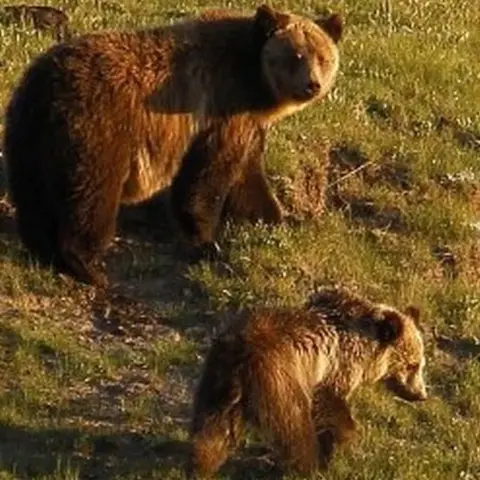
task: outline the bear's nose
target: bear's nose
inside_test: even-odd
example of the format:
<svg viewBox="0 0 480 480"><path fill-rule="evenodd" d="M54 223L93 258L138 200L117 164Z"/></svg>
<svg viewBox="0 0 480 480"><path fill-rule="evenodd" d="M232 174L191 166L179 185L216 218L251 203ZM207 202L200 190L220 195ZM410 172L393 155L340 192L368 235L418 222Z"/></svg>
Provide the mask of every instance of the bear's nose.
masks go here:
<svg viewBox="0 0 480 480"><path fill-rule="evenodd" d="M320 90L320 83L316 81L310 81L307 86L307 88L306 90L308 94L313 95L317 94Z"/></svg>

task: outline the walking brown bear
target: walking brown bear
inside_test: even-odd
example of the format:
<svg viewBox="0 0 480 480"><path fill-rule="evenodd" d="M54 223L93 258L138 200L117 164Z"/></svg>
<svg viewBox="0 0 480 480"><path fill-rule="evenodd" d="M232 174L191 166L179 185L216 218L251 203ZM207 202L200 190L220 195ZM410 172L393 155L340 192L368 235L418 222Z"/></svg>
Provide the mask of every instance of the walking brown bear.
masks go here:
<svg viewBox="0 0 480 480"><path fill-rule="evenodd" d="M187 471L190 478L209 478L214 475L239 443L247 424L257 427L263 435L275 445L280 459L287 469L306 476L315 475L317 469L327 467L336 446L351 440L355 436L356 425L347 402L359 386L382 381L391 392L408 401L420 401L428 398L423 376L425 363L424 346L419 327L419 311L414 307L408 307L402 312L387 305L372 303L343 289L323 288L312 298L307 308L296 309L259 309L243 314L215 339L206 358L202 376L195 395L191 430L192 452Z"/></svg>
<svg viewBox="0 0 480 480"><path fill-rule="evenodd" d="M251 17L225 11L207 12L198 18L163 27L133 32L104 32L85 35L53 47L34 61L17 86L7 107L4 142L10 197L15 207L18 232L25 246L41 264L52 265L84 282L106 287L108 282L102 258L113 237L120 204L135 204L170 186L173 214L193 251L202 254L216 251L216 232L227 208L233 217L279 223L282 217L279 203L269 189L263 167L263 155L268 126L286 116L325 96L334 83L339 63L337 44L342 34L342 22L336 14L315 21L261 5Z"/></svg>

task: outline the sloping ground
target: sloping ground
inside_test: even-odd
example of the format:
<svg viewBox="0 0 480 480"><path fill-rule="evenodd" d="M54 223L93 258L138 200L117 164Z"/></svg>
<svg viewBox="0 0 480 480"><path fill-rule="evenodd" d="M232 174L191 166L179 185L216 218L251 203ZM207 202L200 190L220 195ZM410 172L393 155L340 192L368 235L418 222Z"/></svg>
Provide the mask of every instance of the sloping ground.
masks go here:
<svg viewBox="0 0 480 480"><path fill-rule="evenodd" d="M264 226L228 225L222 239L227 262L187 266L174 255L175 232L169 227L161 201L123 212L117 241L111 251L108 270L115 283L106 298L98 297L93 290L27 265L13 228L13 211L5 198L0 203L0 479L118 478L180 479L188 446L187 435L191 396L209 340L236 309L252 304L289 305L302 304L315 285L333 281L352 286L372 298L402 306L413 302L421 308L427 345L430 401L414 406L398 402L379 388L365 388L352 402L364 432L357 442L337 456L326 479L480 479L480 231L480 128L479 3L459 0L418 3L401 0L397 3L365 1L325 2L325 7L345 12L348 28L342 47L342 71L336 88L325 104L305 111L272 130L267 160L272 182L290 216L286 225L272 229ZM72 28L78 31L159 23L197 11L199 3L127 1L118 2L68 1L61 4L69 15ZM3 104L13 83L29 60L53 41L48 33L40 35L25 26L0 26L0 96ZM223 470L224 478L279 478L268 453L250 436L246 445ZM311 2L297 2L295 9L315 15Z"/></svg>

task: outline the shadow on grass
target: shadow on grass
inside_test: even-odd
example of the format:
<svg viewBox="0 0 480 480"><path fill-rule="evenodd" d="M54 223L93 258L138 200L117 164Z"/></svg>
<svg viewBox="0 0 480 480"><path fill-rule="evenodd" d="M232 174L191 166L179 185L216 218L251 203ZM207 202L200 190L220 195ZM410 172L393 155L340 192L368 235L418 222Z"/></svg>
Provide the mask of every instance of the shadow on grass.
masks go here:
<svg viewBox="0 0 480 480"><path fill-rule="evenodd" d="M0 327L0 346L2 350L2 355L0 358L5 361L10 362L14 358L16 351L28 345L29 349L35 351L37 357L43 359L45 363L46 368L52 359L58 360L63 354L43 341L38 339L25 340L17 331L10 327L2 324ZM2 312L2 317L6 320L9 311L5 312Z"/></svg>
<svg viewBox="0 0 480 480"><path fill-rule="evenodd" d="M168 202L168 191L160 193L148 201L138 206L122 208L117 222L119 237L107 254L108 271L112 286L105 295L97 295L86 304L83 300L81 305L92 312L90 316L95 327L106 333L122 335L126 332L134 335L141 333L146 323L157 324L168 322L168 326L182 330L197 324L208 299L201 286L186 277L190 265L179 252L176 228L170 218ZM7 200L5 173L0 161L0 252L9 261L25 269L30 268L31 263L25 250L20 247L20 241L16 233L14 217L14 209ZM169 321L154 308L153 304L171 306L180 305L183 313ZM86 290L83 285L67 280L66 290L75 298L81 297Z"/></svg>
<svg viewBox="0 0 480 480"><path fill-rule="evenodd" d="M443 337L438 337L436 340L437 346L439 349L444 351L460 359L471 359L475 358L480 360L480 343L476 342L472 339L459 339Z"/></svg>
<svg viewBox="0 0 480 480"><path fill-rule="evenodd" d="M133 475L137 478L151 478L170 469L184 470L190 450L190 442L161 438L151 434L145 435L129 432L120 432L112 434L94 434L78 429L37 429L30 427L0 424L0 442L2 446L0 454L0 470L11 472L18 478L23 480L41 478L47 475L63 475L65 470L76 473L80 479L107 479ZM274 467L269 459L269 450L263 447L245 447L241 452L241 457L232 458L223 466L220 472L233 480L260 479L281 479L281 472Z"/></svg>
<svg viewBox="0 0 480 480"><path fill-rule="evenodd" d="M0 469L14 473L17 477L25 480L54 474L61 474L62 467L78 473L79 479L96 478L101 479L113 478L118 475L132 473L141 474L141 478L148 478L149 474L159 468L177 467L184 464L188 450L188 443L161 439L152 435L143 435L127 432L121 432L113 434L93 434L77 429L37 429L20 426L11 426L3 424L0 428L0 441L2 445L0 456Z"/></svg>

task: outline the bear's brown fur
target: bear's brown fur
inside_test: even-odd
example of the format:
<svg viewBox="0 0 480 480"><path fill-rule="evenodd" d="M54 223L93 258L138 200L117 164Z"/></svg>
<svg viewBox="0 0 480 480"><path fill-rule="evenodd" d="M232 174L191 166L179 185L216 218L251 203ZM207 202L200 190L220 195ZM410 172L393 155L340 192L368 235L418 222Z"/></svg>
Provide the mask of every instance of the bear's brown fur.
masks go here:
<svg viewBox="0 0 480 480"><path fill-rule="evenodd" d="M192 453L187 473L194 478L210 477L218 470L238 443L246 423L255 426L275 444L280 458L287 468L304 475L312 475L317 468L326 468L336 446L349 440L355 434L355 423L347 402L358 386L383 380L391 391L409 401L424 400L427 396L423 376L425 360L423 342L418 326L418 310L410 306L403 313L387 305L375 304L340 288L324 288L319 291L304 309L262 309L244 314L214 341L205 361L203 374L196 391L191 429Z"/></svg>
<svg viewBox="0 0 480 480"><path fill-rule="evenodd" d="M106 32L86 35L53 47L34 61L15 90L7 109L4 145L11 198L16 208L18 230L25 246L43 264L52 264L85 282L106 286L107 278L101 260L114 234L119 205L141 202L171 184L171 200L174 214L190 245L199 252L211 252L218 226L227 205L232 215L274 223L281 220L281 210L266 181L262 161L267 126L325 96L334 82L339 63L336 43L342 34L342 23L336 14L314 22L295 15L278 12L266 6L260 6L254 16L238 16L220 11L206 12L199 18L160 28L134 32Z"/></svg>

